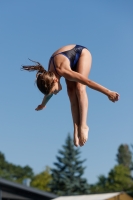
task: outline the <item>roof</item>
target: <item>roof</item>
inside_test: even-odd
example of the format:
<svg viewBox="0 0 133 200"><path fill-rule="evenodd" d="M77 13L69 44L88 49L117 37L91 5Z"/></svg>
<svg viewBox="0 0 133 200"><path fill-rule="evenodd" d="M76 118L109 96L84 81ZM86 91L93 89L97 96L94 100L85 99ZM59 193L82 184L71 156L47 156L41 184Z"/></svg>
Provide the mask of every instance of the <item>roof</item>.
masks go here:
<svg viewBox="0 0 133 200"><path fill-rule="evenodd" d="M31 187L25 186L21 184L15 183L11 181L10 181L0 178L0 190L2 190L2 193L5 192L9 194L15 195L19 195L19 196L27 198L25 199L30 199L32 198L34 200L38 199L41 200L49 200L57 197L57 195L47 192L42 191Z"/></svg>
<svg viewBox="0 0 133 200"><path fill-rule="evenodd" d="M122 192L115 192L117 193L113 193L99 194L84 195L69 196L63 196L53 199L56 200L107 200L109 199L120 195L124 193ZM130 199L130 197L127 195L129 198L127 198L128 199ZM126 199L125 197L125 200L126 200Z"/></svg>
<svg viewBox="0 0 133 200"><path fill-rule="evenodd" d="M8 199L19 200L17 199L22 200L32 200L28 198L27 198L17 195L12 194L7 192L3 192L2 190L2 199Z"/></svg>

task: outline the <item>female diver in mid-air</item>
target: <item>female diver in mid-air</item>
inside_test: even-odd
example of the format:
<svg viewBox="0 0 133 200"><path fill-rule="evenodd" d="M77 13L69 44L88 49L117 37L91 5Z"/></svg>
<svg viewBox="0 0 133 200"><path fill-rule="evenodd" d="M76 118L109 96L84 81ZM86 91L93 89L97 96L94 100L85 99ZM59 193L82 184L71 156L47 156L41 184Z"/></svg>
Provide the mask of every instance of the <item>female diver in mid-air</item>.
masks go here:
<svg viewBox="0 0 133 200"><path fill-rule="evenodd" d="M88 138L88 134L89 128L87 125L88 101L86 90L86 86L87 86L104 94L113 102L118 101L119 97L118 93L110 90L95 82L87 78L90 72L91 67L92 59L91 55L87 48L80 45L68 45L63 47L54 52L49 61L48 71L45 70L42 65L38 62L33 61L37 65L26 66L22 66L22 69L26 70L31 71L37 70L36 78L37 78L36 82L39 90L45 95L42 102L36 109L37 111L43 109L48 101L54 94L56 95L62 88L60 81L61 77L64 77L66 82L68 95L70 100L74 129L74 146L83 146Z"/></svg>

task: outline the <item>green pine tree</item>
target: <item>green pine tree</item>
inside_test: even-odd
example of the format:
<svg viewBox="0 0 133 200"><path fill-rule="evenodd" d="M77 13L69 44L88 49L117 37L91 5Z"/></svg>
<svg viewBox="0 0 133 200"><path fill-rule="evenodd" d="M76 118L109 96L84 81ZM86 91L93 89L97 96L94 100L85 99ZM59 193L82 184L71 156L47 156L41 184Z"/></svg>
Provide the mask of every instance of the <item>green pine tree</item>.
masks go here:
<svg viewBox="0 0 133 200"><path fill-rule="evenodd" d="M84 194L88 194L89 192L89 186L86 179L81 177L84 173L85 167L82 166L85 160L80 161L80 151L79 149L74 147L73 142L69 134L66 140L65 145L63 145L63 150L59 150L59 152L60 156L57 156L57 162L54 163L54 164L56 168L52 169L51 168L52 174L52 180L50 185L51 191L52 192L58 195L71 195Z"/></svg>
<svg viewBox="0 0 133 200"><path fill-rule="evenodd" d="M119 146L117 156L116 154L117 159L116 159L119 165L122 165L128 168L129 170L131 168L132 164L132 154L130 150L128 145L127 144L123 145L123 144Z"/></svg>

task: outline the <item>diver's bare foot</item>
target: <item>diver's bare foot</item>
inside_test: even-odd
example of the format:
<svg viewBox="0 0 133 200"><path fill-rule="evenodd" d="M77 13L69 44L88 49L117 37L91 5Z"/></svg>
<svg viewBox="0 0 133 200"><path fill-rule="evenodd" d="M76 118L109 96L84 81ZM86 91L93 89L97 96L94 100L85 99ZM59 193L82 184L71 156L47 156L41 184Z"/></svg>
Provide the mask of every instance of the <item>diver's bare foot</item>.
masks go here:
<svg viewBox="0 0 133 200"><path fill-rule="evenodd" d="M80 128L79 137L79 145L82 146L84 145L88 138L89 127L87 126L83 127Z"/></svg>
<svg viewBox="0 0 133 200"><path fill-rule="evenodd" d="M78 134L78 130L74 130L74 137L73 141L74 139L74 144L76 147L79 146L79 141Z"/></svg>

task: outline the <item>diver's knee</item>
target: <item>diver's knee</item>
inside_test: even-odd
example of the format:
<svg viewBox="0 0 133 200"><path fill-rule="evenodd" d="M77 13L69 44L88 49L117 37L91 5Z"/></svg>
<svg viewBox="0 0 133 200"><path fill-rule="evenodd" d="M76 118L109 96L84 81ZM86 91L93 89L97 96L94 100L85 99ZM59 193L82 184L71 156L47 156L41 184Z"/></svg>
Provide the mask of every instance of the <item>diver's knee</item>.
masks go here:
<svg viewBox="0 0 133 200"><path fill-rule="evenodd" d="M86 86L82 84L77 84L76 89L76 94L79 96L84 94L85 92L86 94Z"/></svg>

